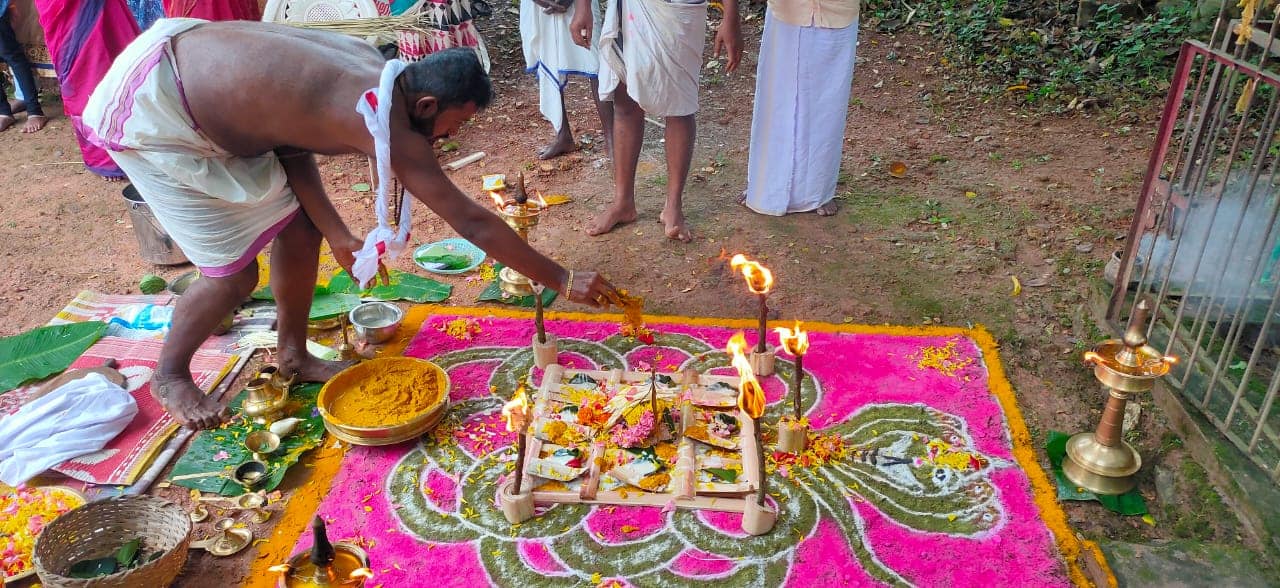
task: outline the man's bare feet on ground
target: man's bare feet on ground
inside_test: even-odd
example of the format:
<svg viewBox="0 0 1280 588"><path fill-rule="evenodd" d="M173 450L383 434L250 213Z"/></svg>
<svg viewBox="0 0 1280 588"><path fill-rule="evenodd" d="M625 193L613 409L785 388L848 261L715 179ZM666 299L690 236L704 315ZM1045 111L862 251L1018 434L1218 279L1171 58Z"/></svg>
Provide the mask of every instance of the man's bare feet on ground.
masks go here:
<svg viewBox="0 0 1280 588"><path fill-rule="evenodd" d="M16 119L11 116L0 116L0 132L6 131L10 128L16 123Z"/></svg>
<svg viewBox="0 0 1280 588"><path fill-rule="evenodd" d="M833 216L839 211L839 205L834 199L819 207L814 211L820 216Z"/></svg>
<svg viewBox="0 0 1280 588"><path fill-rule="evenodd" d="M576 150L577 147L571 136L557 135L556 139L552 142L544 147L539 153L538 157L542 160L550 159Z"/></svg>
<svg viewBox="0 0 1280 588"><path fill-rule="evenodd" d="M609 232L615 227L632 223L638 219L638 213L633 206L622 208L610 204L610 207L598 215L591 226L587 230L588 235L593 236L601 235Z"/></svg>
<svg viewBox="0 0 1280 588"><path fill-rule="evenodd" d="M8 102L12 113L26 112L26 105L24 101L16 99L9 99Z"/></svg>
<svg viewBox="0 0 1280 588"><path fill-rule="evenodd" d="M668 238L686 243L692 241L692 235L686 224L682 211L670 216L665 209L660 216L664 226L665 233Z"/></svg>
<svg viewBox="0 0 1280 588"><path fill-rule="evenodd" d="M27 120L22 130L23 133L28 134L37 132L43 129L46 125L48 120L47 117L37 115L35 116L28 116Z"/></svg>
<svg viewBox="0 0 1280 588"><path fill-rule="evenodd" d="M157 373L152 377L150 393L175 420L192 429L208 429L216 427L226 420L227 412L225 408L207 396L197 387L189 376L165 376Z"/></svg>
<svg viewBox="0 0 1280 588"><path fill-rule="evenodd" d="M326 382L341 371L354 364L354 361L328 361L319 359L307 353L303 353L303 358L298 358L282 355L280 362L281 371L286 374L296 374L295 381L300 382Z"/></svg>

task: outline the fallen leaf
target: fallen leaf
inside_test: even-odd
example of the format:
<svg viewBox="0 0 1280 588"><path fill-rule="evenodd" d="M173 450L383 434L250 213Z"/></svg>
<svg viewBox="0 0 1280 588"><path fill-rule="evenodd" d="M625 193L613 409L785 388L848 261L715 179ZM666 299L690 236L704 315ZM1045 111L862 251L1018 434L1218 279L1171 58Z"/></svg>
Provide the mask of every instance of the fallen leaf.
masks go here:
<svg viewBox="0 0 1280 588"><path fill-rule="evenodd" d="M1011 276L1011 280L1013 285L1012 290L1011 296L1019 296L1022 290L1022 286L1020 282L1016 276Z"/></svg>
<svg viewBox="0 0 1280 588"><path fill-rule="evenodd" d="M550 206L565 204L573 201L572 198L564 194L553 194L545 197L544 198L545 203Z"/></svg>
<svg viewBox="0 0 1280 588"><path fill-rule="evenodd" d="M1148 514L1142 516L1142 521L1147 524L1153 527L1156 526L1156 522L1153 516Z"/></svg>
<svg viewBox="0 0 1280 588"><path fill-rule="evenodd" d="M979 195L976 192L972 191L966 191L964 195L968 198L975 198Z"/></svg>
<svg viewBox="0 0 1280 588"><path fill-rule="evenodd" d="M1041 287L1045 286L1049 284L1049 276L1041 276L1026 281L1025 285L1029 287Z"/></svg>
<svg viewBox="0 0 1280 588"><path fill-rule="evenodd" d="M372 189L369 183L360 182L352 185L351 188L353 191L361 193L369 192Z"/></svg>

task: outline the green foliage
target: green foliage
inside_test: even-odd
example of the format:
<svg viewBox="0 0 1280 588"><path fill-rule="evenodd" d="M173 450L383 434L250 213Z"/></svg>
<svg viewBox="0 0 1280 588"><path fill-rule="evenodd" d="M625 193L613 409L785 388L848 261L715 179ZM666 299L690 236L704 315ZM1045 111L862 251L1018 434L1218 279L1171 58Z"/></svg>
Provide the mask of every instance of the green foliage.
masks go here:
<svg viewBox="0 0 1280 588"><path fill-rule="evenodd" d="M984 90L1010 94L1031 105L1063 104L1075 98L1095 98L1103 101L1153 98L1166 92L1179 49L1185 39L1206 37L1212 22L1197 15L1194 2L1168 2L1144 14L1129 15L1123 11L1137 9L1131 4L1100 3L1094 17L1083 27L1075 27L1076 2L1039 2L1032 0L922 0L914 4L916 11L911 23L932 28L932 35L947 40L946 58L950 64L974 67L985 75ZM866 0L864 14L878 20L881 29L892 29L905 21L907 9L898 0Z"/></svg>

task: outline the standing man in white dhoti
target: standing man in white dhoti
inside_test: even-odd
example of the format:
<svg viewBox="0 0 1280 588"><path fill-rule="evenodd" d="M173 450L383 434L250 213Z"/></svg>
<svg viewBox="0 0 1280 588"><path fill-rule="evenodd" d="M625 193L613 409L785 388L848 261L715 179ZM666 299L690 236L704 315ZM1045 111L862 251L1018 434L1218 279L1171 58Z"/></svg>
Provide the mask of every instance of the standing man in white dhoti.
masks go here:
<svg viewBox="0 0 1280 588"><path fill-rule="evenodd" d="M520 29L527 70L538 77L540 110L556 131L555 139L540 151L539 159L549 159L574 150L575 145L564 99L564 91L570 75L589 77L592 97L596 104L603 131L606 151L611 153L613 104L599 100L597 77L599 59L594 43L587 47L578 47L570 35L569 24L577 10L573 0L520 0ZM599 0L589 0L593 22L600 23ZM598 25L591 38L599 38Z"/></svg>
<svg viewBox="0 0 1280 588"><path fill-rule="evenodd" d="M688 243L692 238L682 211L682 197L692 158L696 128L694 116L698 109L698 85L705 39L707 0L609 0L599 42L601 57L599 80L600 99L614 102L614 140L613 151L615 192L613 201L588 230L589 235L599 235L638 219L635 203L635 176L644 134L645 114L664 118L667 168L667 197L661 216L667 237ZM741 58L742 48L737 0L723 0L724 18L714 37L714 55L727 54L726 72L734 72ZM576 44L588 48L593 32L588 0L576 0L577 11L570 25Z"/></svg>
<svg viewBox="0 0 1280 588"><path fill-rule="evenodd" d="M833 216L839 209L834 197L841 161L845 127L854 68L858 28L859 0L769 0L757 71L755 99L750 144L747 188L740 201L755 212L773 216L813 211L822 216Z"/></svg>

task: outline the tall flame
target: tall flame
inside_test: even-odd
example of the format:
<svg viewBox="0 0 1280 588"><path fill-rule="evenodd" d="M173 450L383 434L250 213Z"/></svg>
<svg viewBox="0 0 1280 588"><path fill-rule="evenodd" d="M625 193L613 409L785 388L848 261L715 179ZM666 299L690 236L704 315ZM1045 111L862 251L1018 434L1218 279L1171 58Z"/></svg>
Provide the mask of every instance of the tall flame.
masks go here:
<svg viewBox="0 0 1280 588"><path fill-rule="evenodd" d="M529 408L525 385L521 383L512 399L503 405L502 414L506 421L506 425L507 431L521 433L523 430L528 418Z"/></svg>
<svg viewBox="0 0 1280 588"><path fill-rule="evenodd" d="M489 194L493 201L495 206L500 210L503 209L506 202L505 198L499 193L496 191L489 191Z"/></svg>
<svg viewBox="0 0 1280 588"><path fill-rule="evenodd" d="M737 332L727 343L726 351L731 355L732 365L737 371L741 380L740 393L738 399L738 407L752 419L761 418L765 408L765 396L761 387L754 374L750 363L745 354L747 344L743 332Z"/></svg>
<svg viewBox="0 0 1280 588"><path fill-rule="evenodd" d="M795 321L795 327L794 331L785 327L777 327L775 329L786 352L795 355L802 355L806 353L809 345L807 332L802 331L800 321Z"/></svg>
<svg viewBox="0 0 1280 588"><path fill-rule="evenodd" d="M773 282L772 272L766 267L755 261L749 260L744 254L735 254L730 261L730 265L735 270L741 270L749 288L754 294L764 294L770 292Z"/></svg>

